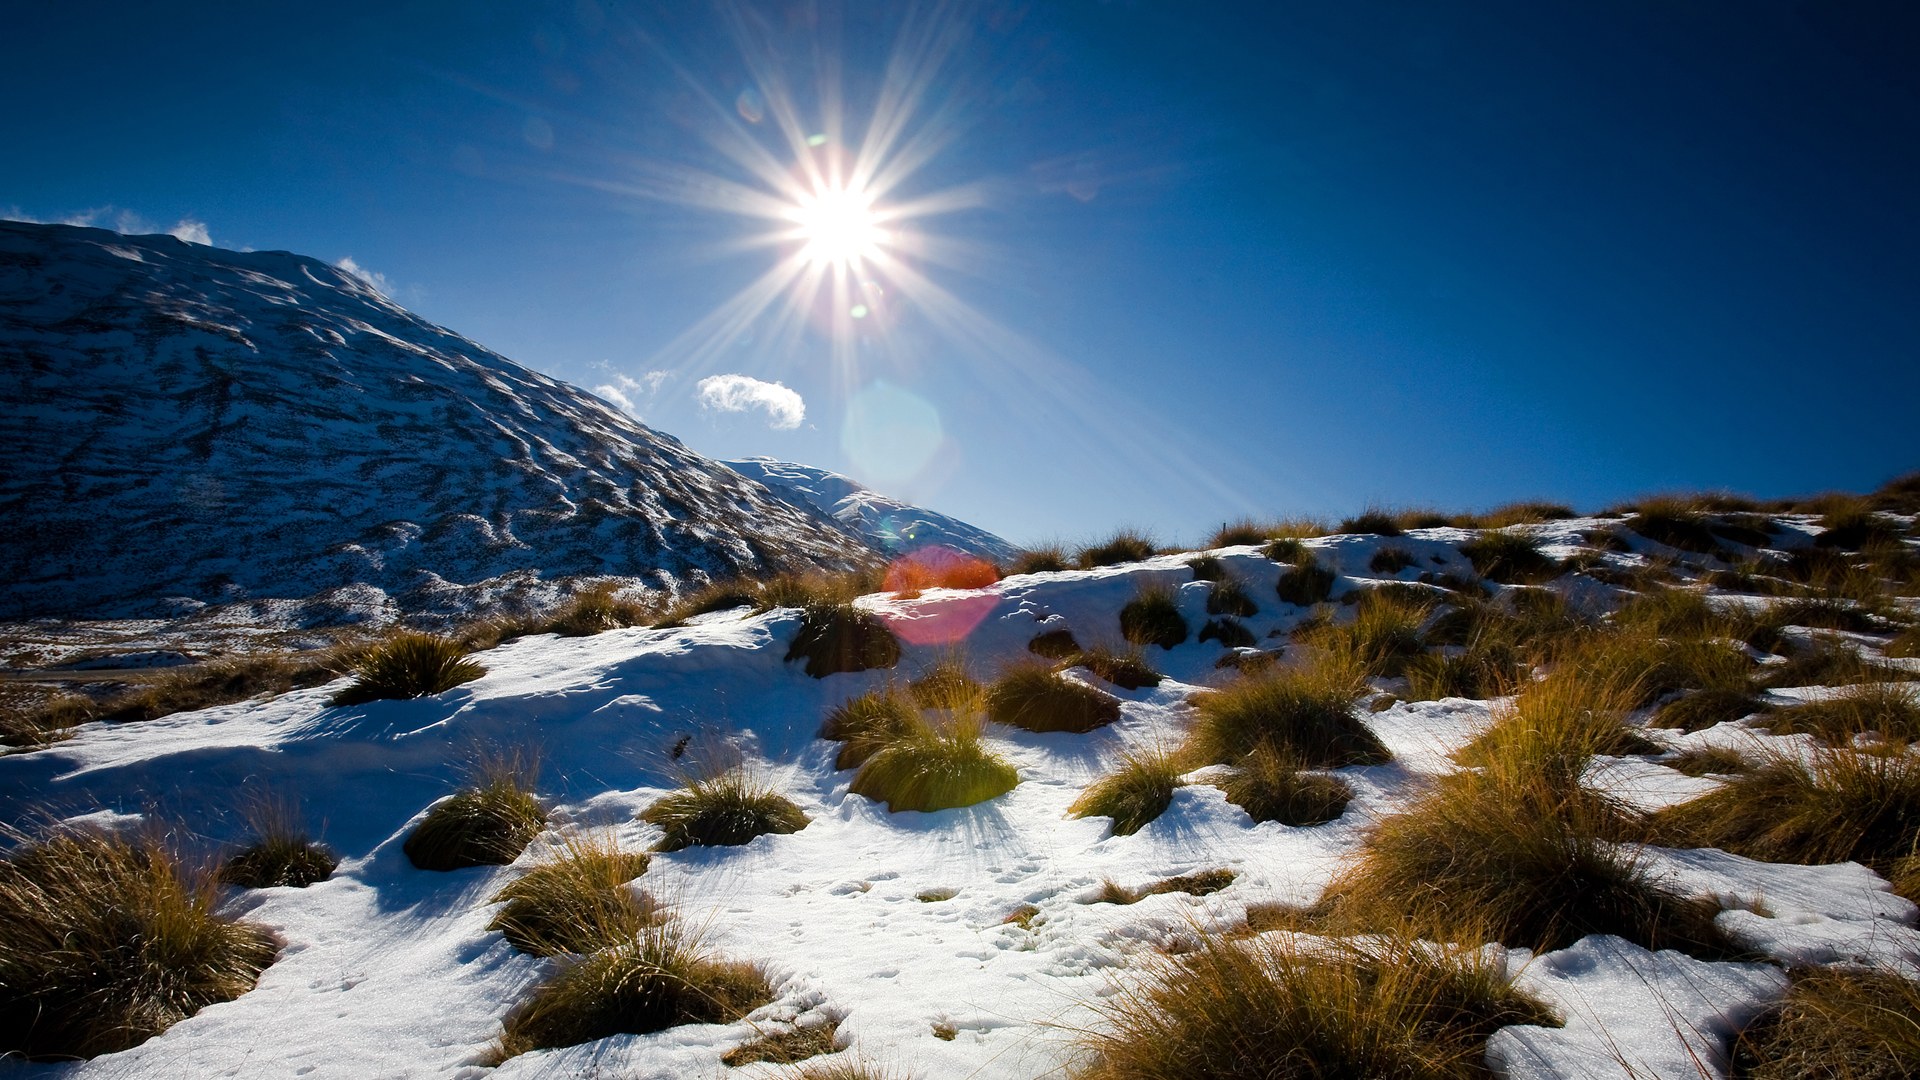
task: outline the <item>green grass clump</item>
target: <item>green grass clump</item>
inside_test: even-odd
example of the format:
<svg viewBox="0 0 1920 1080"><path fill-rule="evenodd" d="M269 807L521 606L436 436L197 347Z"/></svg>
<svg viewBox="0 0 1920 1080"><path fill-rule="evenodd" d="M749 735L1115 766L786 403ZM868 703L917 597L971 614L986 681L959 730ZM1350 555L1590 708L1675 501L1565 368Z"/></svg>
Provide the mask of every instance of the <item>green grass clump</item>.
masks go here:
<svg viewBox="0 0 1920 1080"><path fill-rule="evenodd" d="M629 939L571 962L541 986L507 1017L494 1057L496 1062L533 1050L574 1045L621 1034L645 1034L688 1023L722 1023L735 1021L774 998L767 976L755 965L716 958L695 938L671 920L647 925Z"/></svg>
<svg viewBox="0 0 1920 1080"><path fill-rule="evenodd" d="M1078 567L1084 569L1142 561L1155 555L1156 548L1151 538L1131 530L1121 530L1116 532L1106 541L1084 547L1075 554Z"/></svg>
<svg viewBox="0 0 1920 1080"><path fill-rule="evenodd" d="M328 879L339 863L339 857L328 848L313 841L297 823L291 806L264 804L248 815L255 835L251 843L223 861L217 873L220 882L244 888L290 887L300 888Z"/></svg>
<svg viewBox="0 0 1920 1080"><path fill-rule="evenodd" d="M932 720L917 718L861 764L850 785L850 791L887 804L890 811L933 811L971 805L1007 793L1020 782L1016 768L986 745L982 717L968 711Z"/></svg>
<svg viewBox="0 0 1920 1080"><path fill-rule="evenodd" d="M423 633L400 632L365 651L353 665L354 682L334 696L334 705L355 705L383 699L408 699L439 693L484 675L486 668L466 658L465 647L456 640Z"/></svg>
<svg viewBox="0 0 1920 1080"><path fill-rule="evenodd" d="M1652 726L1677 729L1691 733L1770 710L1760 698L1739 689L1707 689L1692 692L1661 706L1648 723Z"/></svg>
<svg viewBox="0 0 1920 1080"><path fill-rule="evenodd" d="M1442 951L1404 940L1313 947L1288 934L1241 941L1205 933L1194 951L1163 961L1141 980L1119 987L1105 1008L1105 1026L1083 1037L1083 1054L1067 1074L1075 1080L1373 1080L1384 1077L1453 1080L1485 1076L1484 1045L1491 1032L1511 1024L1558 1025L1559 1019L1543 1004L1511 987L1501 962L1479 953Z"/></svg>
<svg viewBox="0 0 1920 1080"><path fill-rule="evenodd" d="M1893 972L1811 968L1794 971L1787 997L1740 1033L1732 1049L1733 1075L1748 1080L1903 1080L1920 1075L1920 984Z"/></svg>
<svg viewBox="0 0 1920 1080"><path fill-rule="evenodd" d="M899 642L879 617L848 602L811 604L803 608L799 627L784 660L805 659L805 672L816 679L832 674L893 667L900 658Z"/></svg>
<svg viewBox="0 0 1920 1080"><path fill-rule="evenodd" d="M1769 712L1764 725L1775 734L1810 733L1833 745L1844 745L1860 735L1891 742L1910 743L1920 739L1920 698L1910 686L1879 683L1865 683L1848 687L1835 695Z"/></svg>
<svg viewBox="0 0 1920 1080"><path fill-rule="evenodd" d="M692 846L738 846L764 834L789 834L805 828L811 820L793 801L751 776L744 767L735 767L707 777L688 777L684 789L659 799L639 814L641 820L661 827L664 833L655 850L669 852Z"/></svg>
<svg viewBox="0 0 1920 1080"><path fill-rule="evenodd" d="M1338 819L1353 796L1352 788L1338 777L1307 771L1293 757L1269 744L1262 744L1246 755L1218 785L1230 802L1247 812L1256 822L1276 822L1291 826L1314 826Z"/></svg>
<svg viewBox="0 0 1920 1080"><path fill-rule="evenodd" d="M1366 534L1386 536L1398 536L1403 534L1403 529L1396 516L1384 511L1370 508L1360 515L1343 519L1333 530L1338 534Z"/></svg>
<svg viewBox="0 0 1920 1080"><path fill-rule="evenodd" d="M1230 616L1208 620L1203 626L1196 639L1202 642L1211 640L1218 641L1223 648L1234 649L1254 646L1257 640L1251 631Z"/></svg>
<svg viewBox="0 0 1920 1080"><path fill-rule="evenodd" d="M1422 594L1370 589L1360 595L1352 622L1322 626L1305 634L1303 640L1351 658L1368 675L1396 676L1402 673L1410 660L1421 655L1424 649L1421 628L1433 606Z"/></svg>
<svg viewBox="0 0 1920 1080"><path fill-rule="evenodd" d="M1164 649L1171 649L1185 641L1189 635L1188 625L1180 613L1174 592L1165 586L1151 585L1142 588L1134 598L1123 606L1119 614L1121 635L1130 643L1142 647L1156 645Z"/></svg>
<svg viewBox="0 0 1920 1080"><path fill-rule="evenodd" d="M1258 613L1258 606L1239 579L1224 576L1213 580L1207 599L1206 610L1209 615L1248 618Z"/></svg>
<svg viewBox="0 0 1920 1080"><path fill-rule="evenodd" d="M1385 747L1353 712L1364 686L1356 671L1341 664L1327 662L1302 670L1273 670L1245 677L1223 689L1200 697L1196 703L1197 717L1186 741L1185 757L1192 762L1235 764L1263 745L1285 753L1309 768L1382 763L1390 757Z"/></svg>
<svg viewBox="0 0 1920 1080"><path fill-rule="evenodd" d="M514 861L546 824L546 809L532 791L533 767L514 757L484 760L476 769L473 784L434 805L404 842L404 851L415 866L425 870L445 871L481 865L505 865Z"/></svg>
<svg viewBox="0 0 1920 1080"><path fill-rule="evenodd" d="M663 916L648 898L631 890L627 884L643 874L651 861L646 853L622 851L613 837L574 836L565 838L556 852L501 889L491 900L504 905L487 926L488 931L500 931L517 950L535 955L582 954L630 940Z"/></svg>
<svg viewBox="0 0 1920 1080"><path fill-rule="evenodd" d="M1304 559L1281 573L1276 588L1278 598L1283 602L1304 607L1326 602L1330 597L1337 576L1333 571L1322 567L1305 552Z"/></svg>
<svg viewBox="0 0 1920 1080"><path fill-rule="evenodd" d="M1475 539L1459 545L1459 550L1472 564L1477 574L1484 578L1507 584L1532 583L1550 579L1560 571L1559 564L1540 550L1537 541L1523 533L1501 530L1483 533Z"/></svg>
<svg viewBox="0 0 1920 1080"><path fill-rule="evenodd" d="M1130 835L1155 819L1169 807L1175 789L1180 785L1184 770L1176 756L1160 748L1141 748L1123 752L1115 769L1086 788L1069 808L1069 813L1076 817L1106 816L1111 818L1113 835Z"/></svg>
<svg viewBox="0 0 1920 1080"><path fill-rule="evenodd" d="M1121 653L1102 648L1094 648L1076 653L1062 660L1060 667L1083 667L1104 681L1129 691L1158 686L1164 677L1151 667L1137 651Z"/></svg>
<svg viewBox="0 0 1920 1080"><path fill-rule="evenodd" d="M1084 733L1113 722L1120 717L1119 703L1112 697L1091 687L1064 678L1043 662L1027 662L1010 666L985 691L985 706L988 717L995 722L1035 732L1063 732Z"/></svg>
<svg viewBox="0 0 1920 1080"><path fill-rule="evenodd" d="M91 1057L134 1047L210 1004L231 1000L253 988L261 970L273 962L278 948L267 931L216 915L217 893L210 879L184 866L158 842L93 832L68 832L17 848L0 866L0 1054L50 1058Z"/></svg>
<svg viewBox="0 0 1920 1080"><path fill-rule="evenodd" d="M1814 865L1853 860L1884 874L1892 872L1896 861L1914 851L1920 832L1920 760L1906 754L1890 755L1841 748L1821 749L1805 761L1778 755L1710 793L1658 812L1651 821L1656 838L1673 846L1711 846L1763 861Z"/></svg>

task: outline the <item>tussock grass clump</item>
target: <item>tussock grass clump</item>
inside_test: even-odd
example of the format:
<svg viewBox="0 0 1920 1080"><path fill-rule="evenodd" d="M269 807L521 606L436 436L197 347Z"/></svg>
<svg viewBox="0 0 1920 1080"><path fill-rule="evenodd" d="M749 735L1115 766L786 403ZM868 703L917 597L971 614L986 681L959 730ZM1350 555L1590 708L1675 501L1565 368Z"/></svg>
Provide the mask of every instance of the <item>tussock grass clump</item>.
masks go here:
<svg viewBox="0 0 1920 1080"><path fill-rule="evenodd" d="M1151 538L1138 532L1123 529L1116 532L1105 541L1081 548L1076 554L1076 561L1079 568L1084 569L1142 561L1155 555L1156 548Z"/></svg>
<svg viewBox="0 0 1920 1080"><path fill-rule="evenodd" d="M1532 583L1550 579L1558 574L1561 566L1541 551L1535 539L1523 533L1501 530L1485 532L1473 540L1460 544L1458 549L1472 564L1477 574L1484 578L1507 584Z"/></svg>
<svg viewBox="0 0 1920 1080"><path fill-rule="evenodd" d="M1631 598L1613 614L1611 621L1615 626L1658 636L1693 639L1738 637L1736 620L1718 609L1702 594L1688 589L1659 587Z"/></svg>
<svg viewBox="0 0 1920 1080"><path fill-rule="evenodd" d="M19 748L47 746L71 737L74 728L93 719L98 706L93 700L81 695L61 693L41 703L24 705L11 700L0 703L0 745Z"/></svg>
<svg viewBox="0 0 1920 1080"><path fill-rule="evenodd" d="M1193 576L1193 580L1216 582L1228 579L1229 575L1222 560L1215 556L1203 554L1188 560L1187 565Z"/></svg>
<svg viewBox="0 0 1920 1080"><path fill-rule="evenodd" d="M1309 556L1309 551L1299 539L1291 537L1281 537L1273 540L1264 547L1262 552L1263 556L1272 561L1294 565L1298 565Z"/></svg>
<svg viewBox="0 0 1920 1080"><path fill-rule="evenodd" d="M1070 569L1071 561L1065 549L1060 544L1045 544L1027 548L1018 555L1009 569L1010 574L1027 574L1058 572Z"/></svg>
<svg viewBox="0 0 1920 1080"><path fill-rule="evenodd" d="M435 804L404 842L404 850L416 868L443 871L483 865L505 865L514 861L546 824L546 809L532 791L534 768L530 762L511 756L484 760L476 767L473 784Z"/></svg>
<svg viewBox="0 0 1920 1080"><path fill-rule="evenodd" d="M1654 634L1627 630L1618 630L1570 639L1563 651L1561 663L1591 672L1598 679L1629 690L1632 708L1646 707L1679 690L1719 690L1743 693L1752 692L1755 663L1736 647L1713 640L1662 638Z"/></svg>
<svg viewBox="0 0 1920 1080"><path fill-rule="evenodd" d="M884 573L879 567L865 567L837 572L782 573L759 582L755 588L755 608L762 611L780 608L808 608L833 605L849 605L858 597L882 591L884 586Z"/></svg>
<svg viewBox="0 0 1920 1080"><path fill-rule="evenodd" d="M1359 515L1341 520L1334 530L1338 534L1365 534L1387 536L1401 536L1404 530L1394 514L1378 509L1370 508Z"/></svg>
<svg viewBox="0 0 1920 1080"><path fill-rule="evenodd" d="M664 916L648 898L631 890L627 884L645 872L650 860L646 853L622 851L613 836L593 837L576 835L565 838L556 852L501 889L490 901L505 905L488 924L488 931L500 931L516 949L533 955L584 954L631 939Z"/></svg>
<svg viewBox="0 0 1920 1080"><path fill-rule="evenodd" d="M1291 826L1314 826L1338 819L1354 796L1350 786L1337 777L1305 770L1296 759L1269 744L1262 744L1246 755L1218 785L1230 802L1244 810L1257 822L1276 822Z"/></svg>
<svg viewBox="0 0 1920 1080"><path fill-rule="evenodd" d="M1029 652L1048 659L1061 660L1079 653L1082 649L1070 630L1061 629L1040 633L1030 640L1027 647Z"/></svg>
<svg viewBox="0 0 1920 1080"><path fill-rule="evenodd" d="M1206 610L1209 615L1246 618L1258 614L1258 606L1239 579L1230 577L1214 578L1207 599Z"/></svg>
<svg viewBox="0 0 1920 1080"><path fill-rule="evenodd" d="M1197 637L1200 642L1218 641L1224 648L1233 649L1255 646L1257 640L1251 631L1230 616L1207 620Z"/></svg>
<svg viewBox="0 0 1920 1080"><path fill-rule="evenodd" d="M1220 891L1232 884L1237 875L1230 870L1222 868L1171 877L1136 887L1124 887L1109 879L1103 882L1101 889L1088 903L1110 903L1125 906L1134 904L1150 896L1181 893L1197 896L1206 896Z"/></svg>
<svg viewBox="0 0 1920 1080"><path fill-rule="evenodd" d="M1083 667L1104 681L1129 691L1158 686L1164 677L1151 667L1137 651L1121 653L1102 648L1094 648L1076 653L1061 661L1061 667Z"/></svg>
<svg viewBox="0 0 1920 1080"><path fill-rule="evenodd" d="M1537 524L1574 518L1580 515L1571 507L1560 503L1523 501L1499 506L1471 516L1471 526L1486 529L1501 529L1516 525Z"/></svg>
<svg viewBox="0 0 1920 1080"><path fill-rule="evenodd" d="M799 628L784 658L788 662L804 658L806 674L815 678L823 678L831 674L893 667L900 658L900 644L881 618L848 602L808 604L803 609Z"/></svg>
<svg viewBox="0 0 1920 1080"><path fill-rule="evenodd" d="M1642 501L1626 526L1646 538L1673 548L1696 553L1708 554L1719 552L1720 546L1704 513L1685 502L1673 499L1658 498Z"/></svg>
<svg viewBox="0 0 1920 1080"><path fill-rule="evenodd" d="M1342 944L1317 947L1287 935L1240 942L1208 933L1186 956L1165 960L1142 981L1120 988L1105 1009L1106 1027L1083 1037L1084 1055L1069 1072L1075 1080L1373 1080L1387 1076L1441 1080L1485 1076L1484 1045L1490 1033L1508 1024L1559 1024L1550 1008L1512 988L1499 961L1477 953L1443 951L1398 939L1366 945Z"/></svg>
<svg viewBox="0 0 1920 1080"><path fill-rule="evenodd" d="M985 705L988 717L996 722L1034 732L1063 732L1084 733L1113 722L1121 716L1119 702L1099 690L1064 678L1045 663L1029 662L1010 666L985 691Z"/></svg>
<svg viewBox="0 0 1920 1080"><path fill-rule="evenodd" d="M290 807L266 804L249 815L254 834L253 842L223 861L217 873L218 881L243 888L304 887L328 879L339 863L339 857L325 846L314 842L298 824Z"/></svg>
<svg viewBox="0 0 1920 1080"><path fill-rule="evenodd" d="M949 655L939 659L920 676L907 685L907 693L919 707L926 708L953 707L954 703L976 699L982 691L982 686L971 677L962 658L958 655Z"/></svg>
<svg viewBox="0 0 1920 1080"><path fill-rule="evenodd" d="M1649 722L1653 727L1674 728L1691 733L1769 710L1765 702L1750 693L1735 689L1707 689L1689 693L1660 707Z"/></svg>
<svg viewBox="0 0 1920 1080"><path fill-rule="evenodd" d="M708 583L685 595L670 605L655 624L657 628L672 628L684 625L687 620L700 615L746 607L753 608L758 606L758 595L752 583L732 579Z"/></svg>
<svg viewBox="0 0 1920 1080"><path fill-rule="evenodd" d="M830 1060L805 1064L790 1074L790 1080L912 1080L875 1064L846 1055L834 1055Z"/></svg>
<svg viewBox="0 0 1920 1080"><path fill-rule="evenodd" d="M1901 667L1868 660L1844 640L1824 635L1815 637L1811 646L1789 656L1786 662L1765 668L1762 673L1762 684L1769 687L1835 686L1874 682L1909 681L1920 679L1920 674Z"/></svg>
<svg viewBox="0 0 1920 1080"><path fill-rule="evenodd" d="M1912 658L1920 655L1920 627L1914 627L1901 632L1883 646L1884 655L1895 658Z"/></svg>
<svg viewBox="0 0 1920 1080"><path fill-rule="evenodd" d="M915 551L891 563L886 570L883 585L885 590L899 594L916 594L930 588L969 590L985 588L999 582L1001 575L999 569L989 561L943 546L929 546Z"/></svg>
<svg viewBox="0 0 1920 1080"><path fill-rule="evenodd" d="M1900 527L1892 521L1876 514L1863 499L1844 505L1835 507L1822 515L1823 532L1815 538L1817 546L1855 550L1877 545L1899 545L1902 539Z"/></svg>
<svg viewBox="0 0 1920 1080"><path fill-rule="evenodd" d="M1159 748L1138 748L1123 752L1114 770L1088 786L1069 808L1069 813L1076 817L1106 816L1111 818L1113 835L1130 835L1155 819L1167 809L1185 771L1176 755Z"/></svg>
<svg viewBox="0 0 1920 1080"><path fill-rule="evenodd" d="M874 753L906 732L919 718L919 705L895 687L885 687L848 700L829 713L819 733L820 738L843 743L835 762L836 769L856 768Z"/></svg>
<svg viewBox="0 0 1920 1080"><path fill-rule="evenodd" d="M688 1023L724 1023L736 1020L774 998L767 976L755 965L716 958L694 936L671 921L645 926L632 938L573 961L541 986L508 1016L494 1058L499 1062L531 1050L574 1045L619 1034L645 1034Z"/></svg>
<svg viewBox="0 0 1920 1080"><path fill-rule="evenodd" d="M261 970L274 960L278 947L264 930L215 915L217 893L209 879L184 866L158 841L91 832L68 832L22 846L0 865L0 1053L42 1057L90 1057L133 1047L210 1004L231 1000L253 988Z"/></svg>
<svg viewBox="0 0 1920 1080"><path fill-rule="evenodd" d="M646 625L658 617L659 613L650 602L622 595L614 584L602 584L578 593L545 620L545 628L563 636L588 636L611 630Z"/></svg>
<svg viewBox="0 0 1920 1080"><path fill-rule="evenodd" d="M1378 574L1396 574L1400 571L1416 564L1418 560L1410 553L1402 548L1384 547L1375 552L1369 561L1369 571Z"/></svg>
<svg viewBox="0 0 1920 1080"><path fill-rule="evenodd" d="M1791 626L1863 633L1884 632L1884 624L1853 602L1829 597L1814 597L1788 600L1772 604L1763 612L1746 616L1738 634L1750 646L1776 652L1785 640L1784 629Z"/></svg>
<svg viewBox="0 0 1920 1080"><path fill-rule="evenodd" d="M1698 777L1712 775L1736 775L1748 771L1751 767L1745 756L1734 750L1722 747L1706 747L1677 752L1660 763L1690 776Z"/></svg>
<svg viewBox="0 0 1920 1080"><path fill-rule="evenodd" d="M1326 662L1303 670L1275 670L1244 677L1224 689L1202 696L1196 701L1197 716L1184 750L1188 762L1235 764L1263 745L1288 754L1305 766L1314 768L1381 763L1390 756L1382 743L1355 714L1354 707L1365 687L1356 670L1344 664Z"/></svg>
<svg viewBox="0 0 1920 1080"><path fill-rule="evenodd" d="M1173 591L1165 586L1151 585L1142 588L1134 598L1123 606L1119 614L1120 631L1125 640L1138 646L1156 645L1164 649L1171 649L1185 641L1190 633L1187 623L1181 614Z"/></svg>
<svg viewBox="0 0 1920 1080"><path fill-rule="evenodd" d="M1433 607L1423 595L1373 589L1363 593L1356 606L1354 620L1345 624L1321 626L1307 633L1303 640L1352 658L1367 675L1397 676L1402 673L1408 662L1422 653L1424 648L1421 627Z"/></svg>
<svg viewBox="0 0 1920 1080"><path fill-rule="evenodd" d="M887 804L890 811L933 811L971 805L1007 793L1020 782L1016 768L986 745L982 716L965 712L935 720L917 718L862 763L850 786L850 791Z"/></svg>
<svg viewBox="0 0 1920 1080"><path fill-rule="evenodd" d="M806 827L811 819L791 800L751 775L745 767L734 767L712 776L687 778L684 789L657 800L639 815L641 820L662 827L664 834L655 849L667 853L691 846L738 846L764 834L790 834Z"/></svg>
<svg viewBox="0 0 1920 1080"><path fill-rule="evenodd" d="M1890 755L1834 748L1819 751L1805 761L1778 755L1714 791L1654 815L1651 828L1659 842L1680 846L1713 846L1759 860L1813 865L1852 860L1887 875L1897 860L1913 851L1920 832L1920 760L1908 754Z"/></svg>
<svg viewBox="0 0 1920 1080"><path fill-rule="evenodd" d="M1635 685L1608 672L1567 664L1528 686L1512 703L1496 708L1491 726L1457 755L1464 764L1480 766L1517 791L1536 781L1571 789L1594 754L1627 755L1660 752L1659 748L1627 724L1626 716L1635 703Z"/></svg>
<svg viewBox="0 0 1920 1080"><path fill-rule="evenodd" d="M1331 570L1322 567L1303 549L1301 561L1295 561L1291 568L1281 573L1276 586L1277 595L1281 601L1298 606L1307 607L1326 602L1330 598L1337 575Z"/></svg>
<svg viewBox="0 0 1920 1080"><path fill-rule="evenodd" d="M1732 1049L1734 1075L1745 1080L1901 1080L1920 1075L1920 984L1893 972L1811 968L1794 971L1787 998L1740 1033Z"/></svg>
<svg viewBox="0 0 1920 1080"><path fill-rule="evenodd" d="M19 747L43 746L69 738L74 727L91 721L138 722L323 684L339 677L337 667L345 654L323 653L271 653L227 656L154 673L142 683L99 702L81 695L63 694L33 706L8 704L0 710L0 744Z"/></svg>
<svg viewBox="0 0 1920 1080"><path fill-rule="evenodd" d="M836 1052L837 1021L830 1020L825 1023L803 1027L795 1026L762 1032L757 1038L722 1054L722 1063L730 1068L756 1063L791 1064Z"/></svg>
<svg viewBox="0 0 1920 1080"><path fill-rule="evenodd" d="M1232 522L1224 523L1208 540L1205 545L1209 549L1246 545L1255 545L1265 543L1273 534L1268 531L1269 526L1249 518L1242 518Z"/></svg>
<svg viewBox="0 0 1920 1080"><path fill-rule="evenodd" d="M485 668L466 658L465 646L454 640L431 634L400 632L366 650L353 665L354 682L334 696L333 705L349 706L387 699L408 699L440 693L485 675Z"/></svg>
<svg viewBox="0 0 1920 1080"><path fill-rule="evenodd" d="M1431 653L1410 657L1402 670L1409 683L1408 700L1435 700L1448 697L1484 699L1512 694L1521 684L1525 671L1517 649L1508 642L1491 633L1472 638L1463 652L1456 654Z"/></svg>
<svg viewBox="0 0 1920 1080"><path fill-rule="evenodd" d="M1865 683L1850 687L1833 696L1775 710L1768 714L1764 725L1776 735L1797 732L1811 733L1829 743L1837 745L1849 743L1857 736L1866 736L1885 741L1910 743L1920 739L1920 698L1911 686Z"/></svg>

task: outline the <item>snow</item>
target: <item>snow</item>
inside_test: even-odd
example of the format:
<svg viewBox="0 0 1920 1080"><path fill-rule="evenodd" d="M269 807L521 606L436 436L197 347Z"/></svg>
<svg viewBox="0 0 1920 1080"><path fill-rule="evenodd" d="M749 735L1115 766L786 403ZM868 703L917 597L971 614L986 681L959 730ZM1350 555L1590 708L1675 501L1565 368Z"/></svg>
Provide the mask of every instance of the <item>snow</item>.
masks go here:
<svg viewBox="0 0 1920 1080"><path fill-rule="evenodd" d="M1130 837L1109 836L1107 820L1067 818L1067 805L1127 747L1176 742L1222 651L1195 641L1148 657L1171 677L1158 687L1120 692L1122 719L1090 735L993 732L1022 779L1008 795L968 809L896 814L850 791L815 729L833 704L957 654L981 677L1020 657L1039 628L1070 627L1083 644L1118 643L1117 609L1146 583L1170 584L1196 630L1209 586L1191 581L1183 555L1121 566L1010 578L987 590L860 601L897 624L941 629L906 648L900 669L811 679L783 659L798 613L713 612L681 628L519 639L480 655L486 676L433 698L342 708L326 704L338 684L126 726L89 725L68 743L0 759L0 818L18 823L51 806L66 814L155 815L217 845L241 838L244 795L264 791L296 795L344 860L333 879L310 888L234 893L228 910L277 931L288 947L253 992L203 1011L139 1047L84 1063L13 1066L26 1077L678 1077L775 1074L767 1066L728 1071L718 1057L776 1020L838 1021L841 1042L922 1076L1033 1077L1057 1073L1119 979L1201 928L1243 928L1249 905L1311 903L1355 853L1372 822L1407 805L1488 722L1495 703L1459 699L1396 703L1367 719L1395 756L1388 764L1339 770L1356 794L1342 818L1311 829L1253 822L1196 772L1163 816ZM487 929L493 895L568 829L610 829L632 850L658 835L634 816L675 784L669 749L682 737L727 739L813 818L807 829L742 846L659 854L637 885L669 903L722 954L766 963L779 999L737 1024L690 1026L522 1055L491 1071L478 1066L507 1011L558 962L520 955ZM1785 977L1770 964L1709 962L1593 936L1557 952L1516 959L1520 982L1566 1016L1566 1028L1504 1028L1489 1042L1489 1063L1507 1077L1722 1076L1728 1035L1782 992ZM1745 945L1778 962L1906 964L1920 954L1914 908L1861 866L1773 866L1715 851L1645 850L1644 866L1682 891L1722 899L1721 926ZM535 746L556 826L513 867L434 873L414 869L399 848L412 825L459 780L461 762L485 746ZM1602 759L1588 782L1643 804L1663 805L1715 785L1636 759ZM1127 886L1223 867L1238 877L1214 895L1158 894L1131 905L1089 902L1107 880ZM1383 543L1449 558L1451 541L1342 537L1307 542L1353 576ZM1258 596L1269 596L1280 569L1245 547L1214 552ZM1248 624L1263 641L1294 626L1306 612L1269 600ZM1038 910L1025 927L1006 920L1026 905Z"/></svg>

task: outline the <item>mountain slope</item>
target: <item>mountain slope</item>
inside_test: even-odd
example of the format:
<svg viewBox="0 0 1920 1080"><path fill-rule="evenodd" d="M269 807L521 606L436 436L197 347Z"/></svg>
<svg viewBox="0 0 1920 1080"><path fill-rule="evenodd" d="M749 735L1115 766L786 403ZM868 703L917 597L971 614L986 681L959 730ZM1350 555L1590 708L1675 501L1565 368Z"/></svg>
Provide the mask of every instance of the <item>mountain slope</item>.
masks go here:
<svg viewBox="0 0 1920 1080"><path fill-rule="evenodd" d="M557 575L604 574L667 580L863 560L871 554L842 530L570 386L526 369L411 314L336 267L286 252L233 253L160 236L131 237L94 229L0 221L0 512L19 526L0 534L0 617L178 614L203 604L267 597L347 596L356 607L393 601L406 610L457 610L479 595L497 596Z"/></svg>
<svg viewBox="0 0 1920 1080"><path fill-rule="evenodd" d="M928 545L943 545L1002 564L1011 563L1021 550L1000 537L962 521L873 492L847 477L820 468L760 457L722 462L740 473L763 484L780 497L835 519L884 552L898 552Z"/></svg>

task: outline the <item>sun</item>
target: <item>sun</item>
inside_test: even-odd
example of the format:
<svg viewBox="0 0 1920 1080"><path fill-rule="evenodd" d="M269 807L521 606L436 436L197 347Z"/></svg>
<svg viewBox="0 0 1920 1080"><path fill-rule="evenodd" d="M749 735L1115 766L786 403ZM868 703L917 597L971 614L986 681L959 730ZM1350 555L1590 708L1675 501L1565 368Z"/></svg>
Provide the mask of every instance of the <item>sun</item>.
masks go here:
<svg viewBox="0 0 1920 1080"><path fill-rule="evenodd" d="M847 186L821 185L799 198L786 215L796 224L796 235L803 243L803 255L812 265L842 270L876 259L887 241L887 234L881 227L884 215L876 209L872 195L855 187Z"/></svg>

